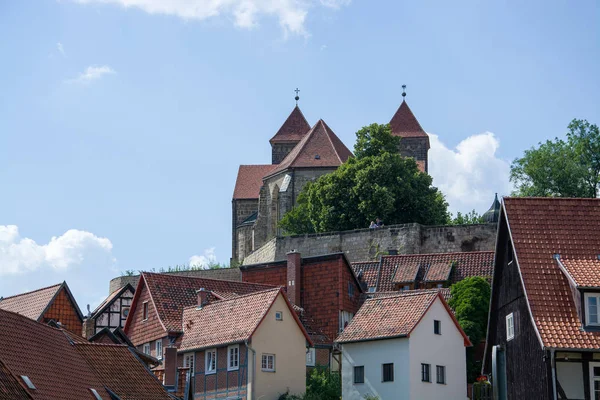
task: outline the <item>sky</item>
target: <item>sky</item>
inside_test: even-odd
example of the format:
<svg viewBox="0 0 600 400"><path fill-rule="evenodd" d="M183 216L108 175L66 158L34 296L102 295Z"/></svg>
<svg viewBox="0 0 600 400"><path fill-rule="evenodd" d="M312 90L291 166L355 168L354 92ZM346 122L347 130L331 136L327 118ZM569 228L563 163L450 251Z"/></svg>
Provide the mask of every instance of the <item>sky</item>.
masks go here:
<svg viewBox="0 0 600 400"><path fill-rule="evenodd" d="M600 124L600 4L596 1L485 1L233 0L69 0L7 1L0 1L0 171L0 297L67 281L84 313L87 304L96 305L108 294L109 280L127 270L148 270L188 263L228 262L231 255L231 201L238 165L270 163L270 139L294 107L294 88L300 88L300 107L311 125L322 117L349 148L353 148L356 130L373 122L387 123L401 103L402 83L407 85L407 102L426 131L431 135L430 170L434 184L445 194L452 212L487 211L495 194L510 194L509 169L511 161L539 142L565 135L567 124L576 117Z"/></svg>

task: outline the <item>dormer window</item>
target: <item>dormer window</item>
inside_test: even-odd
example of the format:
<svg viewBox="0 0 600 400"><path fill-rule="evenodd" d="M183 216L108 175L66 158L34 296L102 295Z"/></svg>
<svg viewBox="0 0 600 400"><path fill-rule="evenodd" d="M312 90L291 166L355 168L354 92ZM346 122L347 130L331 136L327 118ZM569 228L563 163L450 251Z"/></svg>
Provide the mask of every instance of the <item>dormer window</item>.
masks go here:
<svg viewBox="0 0 600 400"><path fill-rule="evenodd" d="M598 309L600 305L600 293L585 293L585 313L586 325L596 326L600 326L600 322L598 313Z"/></svg>

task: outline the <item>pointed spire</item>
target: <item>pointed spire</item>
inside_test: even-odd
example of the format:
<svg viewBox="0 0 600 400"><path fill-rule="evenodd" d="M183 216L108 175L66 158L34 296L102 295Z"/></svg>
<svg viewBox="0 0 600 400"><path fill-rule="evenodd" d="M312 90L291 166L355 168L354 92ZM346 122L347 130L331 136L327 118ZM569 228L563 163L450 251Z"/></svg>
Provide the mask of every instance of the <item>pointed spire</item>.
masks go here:
<svg viewBox="0 0 600 400"><path fill-rule="evenodd" d="M298 106L296 105L286 120L274 136L270 139L270 143L279 142L299 142L311 128Z"/></svg>
<svg viewBox="0 0 600 400"><path fill-rule="evenodd" d="M408 137L428 137L409 107L405 100L403 100L400 106L390 121L392 132L395 136ZM403 97L405 96L405 92L403 92Z"/></svg>

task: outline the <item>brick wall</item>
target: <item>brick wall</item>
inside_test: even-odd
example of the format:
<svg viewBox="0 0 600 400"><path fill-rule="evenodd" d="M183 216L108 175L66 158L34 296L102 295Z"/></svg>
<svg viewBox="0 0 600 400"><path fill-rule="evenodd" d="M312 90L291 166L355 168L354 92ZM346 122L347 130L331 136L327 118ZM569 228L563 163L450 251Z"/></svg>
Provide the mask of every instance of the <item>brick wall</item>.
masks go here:
<svg viewBox="0 0 600 400"><path fill-rule="evenodd" d="M155 309L146 286L144 285L140 290L142 291L139 296L135 305L135 311L132 307L133 315L129 315L130 320L126 333L131 341L139 350L143 350L141 346L146 343L160 339L167 336L167 333L162 326ZM148 301L148 317L145 321L143 318L143 303Z"/></svg>
<svg viewBox="0 0 600 400"><path fill-rule="evenodd" d="M63 327L70 331L78 334L82 334L82 328L83 324L74 306L66 292L66 288L62 288L55 298L52 304L43 316L43 322L47 323L48 321L53 320L61 323Z"/></svg>
<svg viewBox="0 0 600 400"><path fill-rule="evenodd" d="M360 261L376 260L380 255L385 254L390 250L394 250L401 254L412 254L477 251L493 251L495 247L496 229L496 224L453 225L445 226L424 226L419 224L388 225L379 229L364 229L316 234L290 236L273 238L264 248L260 248L245 258L243 265L255 264L285 259L288 251L292 249L298 250L304 257L343 252L351 262Z"/></svg>
<svg viewBox="0 0 600 400"><path fill-rule="evenodd" d="M247 378L247 356L248 352L244 344L239 344L240 368L235 371L227 371L227 347L217 347L217 372L214 374L205 375L205 351L199 351L195 353L195 394L207 394L206 399L221 398L236 395L239 388L241 394L246 394ZM219 395L214 394L219 391ZM230 393L226 393L228 389ZM260 368L260 363L257 367Z"/></svg>

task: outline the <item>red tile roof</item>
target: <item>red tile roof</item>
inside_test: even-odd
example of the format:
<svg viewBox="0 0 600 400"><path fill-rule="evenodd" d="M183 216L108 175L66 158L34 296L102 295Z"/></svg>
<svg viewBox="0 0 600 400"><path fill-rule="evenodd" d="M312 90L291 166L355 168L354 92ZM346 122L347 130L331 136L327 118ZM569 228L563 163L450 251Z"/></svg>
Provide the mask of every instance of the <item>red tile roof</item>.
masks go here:
<svg viewBox="0 0 600 400"><path fill-rule="evenodd" d="M105 386L111 391L117 394L122 399L167 400L172 400L158 380L142 363L126 345L103 344L93 344L76 344L75 349L87 362Z"/></svg>
<svg viewBox="0 0 600 400"><path fill-rule="evenodd" d="M449 280L453 264L452 262L432 262L427 269L423 278L423 282L444 282Z"/></svg>
<svg viewBox="0 0 600 400"><path fill-rule="evenodd" d="M270 143L283 142L299 142L310 129L310 126L298 106L296 105L286 120L276 134L270 139Z"/></svg>
<svg viewBox="0 0 600 400"><path fill-rule="evenodd" d="M272 288L274 286L259 284L192 277L143 272L141 276L140 285L142 280L146 284L160 320L166 331L171 332L182 332L182 319L183 309L197 304L197 291L201 288L217 292L222 296L234 294L241 295ZM129 316L133 315L136 307L138 294L141 290L136 290ZM124 329L127 333L130 317L128 316Z"/></svg>
<svg viewBox="0 0 600 400"><path fill-rule="evenodd" d="M260 189L263 183L263 177L267 175L270 171L274 169L274 165L269 164L267 165L240 165L233 194L233 199L258 199L259 197Z"/></svg>
<svg viewBox="0 0 600 400"><path fill-rule="evenodd" d="M62 283L28 292L4 298L0 302L0 309L15 312L37 321L42 317L42 315L63 285Z"/></svg>
<svg viewBox="0 0 600 400"><path fill-rule="evenodd" d="M0 310L0 359L15 376L25 375L29 377L37 389L28 391L34 399L53 400L57 399L68 400L92 399L89 388L95 388L103 399L110 399L108 393L104 390L104 386L83 358L76 353L66 335L60 330L8 311Z"/></svg>
<svg viewBox="0 0 600 400"><path fill-rule="evenodd" d="M4 364L0 359L0 399L5 400L28 400L33 399L25 389L22 385L20 379L11 373L11 372Z"/></svg>
<svg viewBox="0 0 600 400"><path fill-rule="evenodd" d="M337 167L347 160L353 154L341 141L321 118L313 127L284 159L268 174L271 175L289 168L318 167Z"/></svg>
<svg viewBox="0 0 600 400"><path fill-rule="evenodd" d="M428 138L428 136L422 128L404 99L402 103L392 118L390 122L392 133L394 135L402 137L424 137Z"/></svg>
<svg viewBox="0 0 600 400"><path fill-rule="evenodd" d="M272 306L278 296L285 300L299 327L303 332L310 343L309 336L280 287L263 291L236 297L231 299L218 301L209 304L200 309L195 306L184 309L183 314L183 320L184 332L181 344L177 351L182 352L243 342L250 339Z"/></svg>
<svg viewBox="0 0 600 400"><path fill-rule="evenodd" d="M447 303L451 297L451 288L432 288L430 289L420 289L404 290L400 292L398 291L379 292L367 293L366 296L368 298L372 298L387 297L399 294L400 293L404 294L408 294L432 292L434 293L439 292Z"/></svg>
<svg viewBox="0 0 600 400"><path fill-rule="evenodd" d="M465 346L470 346L470 341L460 327L452 312L438 291L423 291L418 293L403 293L367 299L353 319L336 340L339 343L344 343L400 337L408 337L426 313L436 299L440 300L464 337Z"/></svg>
<svg viewBox="0 0 600 400"><path fill-rule="evenodd" d="M127 291L129 291L133 294L135 292L135 288L129 283L124 286L117 289L110 294L95 310L91 312L91 318L96 318L98 313L99 314L102 312L112 303L115 298L117 298Z"/></svg>
<svg viewBox="0 0 600 400"><path fill-rule="evenodd" d="M568 273L578 287L587 287L600 288L600 260L596 259L572 259L560 260ZM599 254L600 250L598 250Z"/></svg>
<svg viewBox="0 0 600 400"><path fill-rule="evenodd" d="M351 266L356 276L360 276L360 280L364 281L368 288L375 288L377 285L377 278L378 280L380 261L366 261L364 262L352 262Z"/></svg>
<svg viewBox="0 0 600 400"><path fill-rule="evenodd" d="M553 258L554 254L559 254L563 262L571 260L594 260L600 251L600 199L523 198L504 198L502 213L506 215L516 257L533 320L545 347L555 348L596 349L600 348L600 332L583 331L567 278L562 272L557 262Z"/></svg>
<svg viewBox="0 0 600 400"><path fill-rule="evenodd" d="M394 283L408 283L415 282L417 278L418 273L420 264L418 263L406 263L402 265L396 265L396 270L393 276L392 281Z"/></svg>

